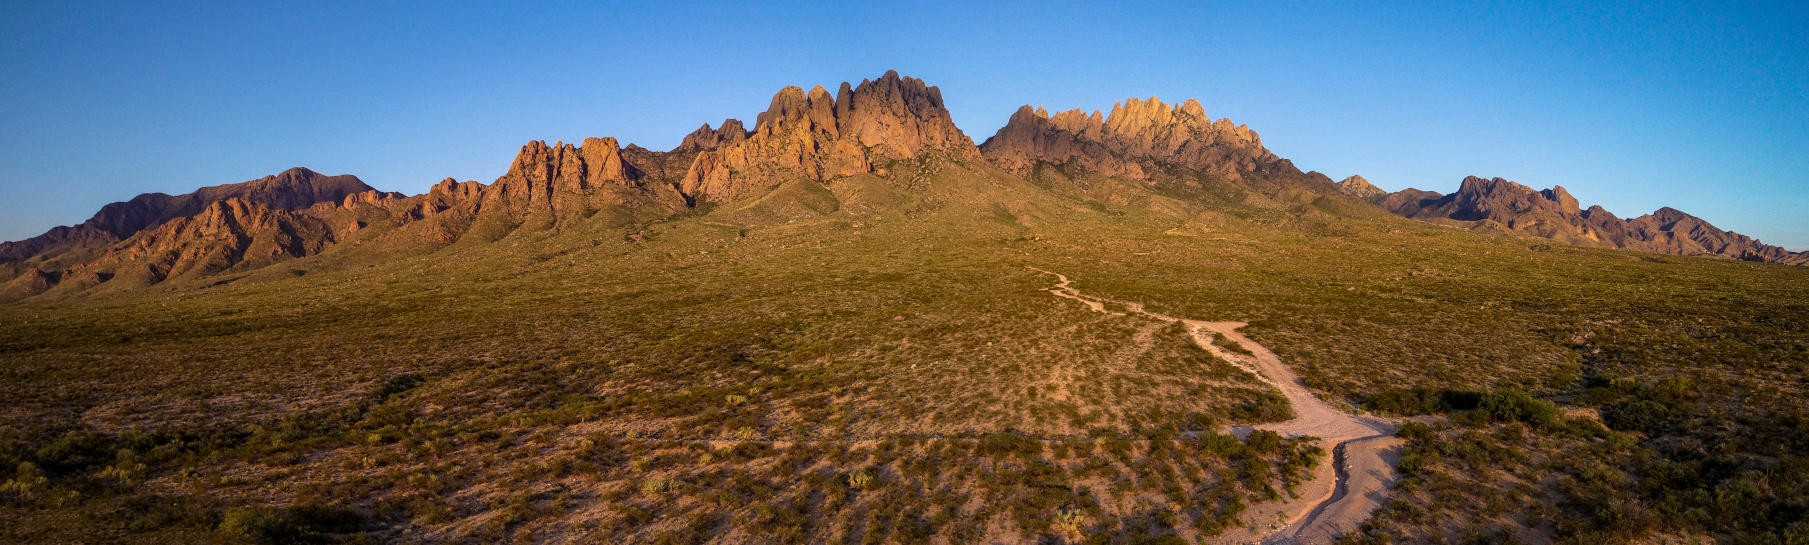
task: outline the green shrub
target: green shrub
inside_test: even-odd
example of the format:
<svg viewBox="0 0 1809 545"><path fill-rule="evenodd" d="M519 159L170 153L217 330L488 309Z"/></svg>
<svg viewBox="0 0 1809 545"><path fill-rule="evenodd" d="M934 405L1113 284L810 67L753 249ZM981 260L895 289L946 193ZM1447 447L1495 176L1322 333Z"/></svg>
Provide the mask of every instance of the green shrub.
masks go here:
<svg viewBox="0 0 1809 545"><path fill-rule="evenodd" d="M353 511L342 508L308 505L283 509L260 507L245 507L229 509L224 515L217 529L221 534L248 539L256 543L273 544L299 544L328 542L339 536L359 532L365 524L365 518Z"/></svg>
<svg viewBox="0 0 1809 545"><path fill-rule="evenodd" d="M1621 405L1607 412L1603 416L1604 423L1614 430L1651 432L1668 419L1670 411L1668 407L1658 402L1650 400L1639 400Z"/></svg>
<svg viewBox="0 0 1809 545"><path fill-rule="evenodd" d="M1499 422L1518 421L1541 427L1549 427L1557 422L1561 412L1555 403L1545 400L1536 399L1524 392L1516 390L1503 390L1484 395L1477 409L1479 413L1487 416L1490 420Z"/></svg>

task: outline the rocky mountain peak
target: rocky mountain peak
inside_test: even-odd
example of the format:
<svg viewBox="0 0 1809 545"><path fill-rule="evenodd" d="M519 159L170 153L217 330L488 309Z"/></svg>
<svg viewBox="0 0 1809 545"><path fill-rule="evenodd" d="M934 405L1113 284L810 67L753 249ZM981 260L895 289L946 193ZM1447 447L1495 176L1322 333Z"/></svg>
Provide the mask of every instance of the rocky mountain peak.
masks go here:
<svg viewBox="0 0 1809 545"><path fill-rule="evenodd" d="M1584 210L1582 214L1584 218L1598 219L1607 218L1620 219L1600 205L1591 205L1588 209Z"/></svg>
<svg viewBox="0 0 1809 545"><path fill-rule="evenodd" d="M1510 225L1532 214L1547 214L1566 222L1581 216L1577 201L1560 187L1542 191L1498 177L1486 179L1470 175L1463 180L1458 191L1448 197L1455 208L1451 217L1467 221L1487 219Z"/></svg>
<svg viewBox="0 0 1809 545"><path fill-rule="evenodd" d="M1145 99L1133 97L1114 104L1107 116L1076 109L1049 115L1044 108L1024 106L1012 115L1006 126L981 146L982 153L999 167L1024 175L1038 162L1063 164L1071 162L1084 169L1109 175L1142 178L1155 167L1177 167L1236 179L1250 172L1265 170L1301 175L1294 167L1262 147L1260 137L1246 126L1233 124L1229 119L1211 120L1200 102L1193 98L1171 106L1155 96Z"/></svg>
<svg viewBox="0 0 1809 545"><path fill-rule="evenodd" d="M1554 185L1551 189L1541 190L1541 195L1558 204L1560 209L1574 213L1580 211L1580 206L1578 201L1565 190L1562 186Z"/></svg>
<svg viewBox="0 0 1809 545"><path fill-rule="evenodd" d="M508 171L498 183L517 181L529 184L526 188L532 195L545 196L555 192L581 193L593 187L610 182L627 185L641 178L641 172L623 160L618 142L614 137L592 138L583 141L581 146L557 142L550 146L542 140L531 141L523 146Z"/></svg>
<svg viewBox="0 0 1809 545"><path fill-rule="evenodd" d="M1666 206L1658 209L1647 216L1663 224L1673 224L1688 220L1701 221L1694 216L1672 207Z"/></svg>
<svg viewBox="0 0 1809 545"><path fill-rule="evenodd" d="M1352 197L1362 200L1374 202L1387 195L1385 191L1373 185L1360 175L1353 175L1335 184L1340 191Z"/></svg>
<svg viewBox="0 0 1809 545"><path fill-rule="evenodd" d="M749 135L739 120L731 118L723 121L718 128L713 128L707 123L703 124L700 128L685 136L674 152L701 151L713 150L723 146L736 144L746 139Z"/></svg>
<svg viewBox="0 0 1809 545"><path fill-rule="evenodd" d="M910 158L931 149L962 156L978 156L978 149L954 124L942 101L940 90L915 78L902 77L892 70L877 80L863 80L858 86L843 82L833 96L820 85L808 90L789 85L775 94L767 110L756 117L755 129L744 140L699 153L679 186L688 196L730 200L762 191L790 178L826 179L872 171L873 160L882 157L897 159Z"/></svg>

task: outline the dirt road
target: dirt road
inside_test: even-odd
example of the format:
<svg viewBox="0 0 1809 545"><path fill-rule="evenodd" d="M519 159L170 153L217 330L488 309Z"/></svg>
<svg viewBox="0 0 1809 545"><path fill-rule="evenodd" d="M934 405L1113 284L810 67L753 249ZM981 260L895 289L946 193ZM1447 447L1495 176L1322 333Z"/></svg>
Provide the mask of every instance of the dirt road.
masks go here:
<svg viewBox="0 0 1809 545"><path fill-rule="evenodd" d="M1132 313L1158 320L1185 324L1195 344L1216 356L1248 370L1283 393L1296 415L1292 420L1232 430L1244 436L1252 429L1270 430L1287 437L1317 437L1322 448L1333 453L1331 462L1314 467L1311 479L1298 486L1295 498L1255 505L1243 516L1248 526L1236 528L1212 539L1216 542L1233 543L1315 544L1328 542L1353 529L1385 501L1386 490L1396 481L1395 465L1402 442L1394 436L1395 424L1389 420L1340 412L1311 393L1276 354L1238 332L1245 322L1213 322L1180 318L1146 310L1141 303L1089 296L1072 287L1067 276L1031 267L1035 271L1054 276L1060 281L1047 292L1083 303L1093 311L1117 315ZM1212 342L1218 334L1249 351L1250 355L1233 352Z"/></svg>

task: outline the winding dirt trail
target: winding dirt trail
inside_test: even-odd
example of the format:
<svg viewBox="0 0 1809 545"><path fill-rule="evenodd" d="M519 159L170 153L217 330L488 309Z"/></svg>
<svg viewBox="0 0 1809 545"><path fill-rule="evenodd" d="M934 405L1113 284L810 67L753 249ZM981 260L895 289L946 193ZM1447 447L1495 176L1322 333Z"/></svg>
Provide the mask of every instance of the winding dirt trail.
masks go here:
<svg viewBox="0 0 1809 545"><path fill-rule="evenodd" d="M1352 530L1385 501L1385 495L1396 479L1395 467L1402 441L1394 436L1395 423L1389 420L1340 412L1313 395L1277 355L1237 331L1245 322L1212 322L1186 319L1149 311L1140 303L1090 296L1075 289L1064 275L1032 267L1036 271L1056 277L1060 282L1047 289L1051 294L1083 303L1093 311L1114 315L1135 314L1166 322L1184 324L1195 344L1220 358L1245 369L1280 390L1296 415L1292 420L1233 429L1241 436L1253 429L1271 430L1285 437L1316 437L1320 447L1332 453L1332 461L1313 467L1311 479L1298 485L1293 498L1253 505L1243 517L1248 526L1232 529L1212 540L1225 543L1306 544L1328 543ZM1212 342L1218 334L1249 351L1250 355L1233 352ZM1125 308L1126 312L1115 311L1108 304Z"/></svg>

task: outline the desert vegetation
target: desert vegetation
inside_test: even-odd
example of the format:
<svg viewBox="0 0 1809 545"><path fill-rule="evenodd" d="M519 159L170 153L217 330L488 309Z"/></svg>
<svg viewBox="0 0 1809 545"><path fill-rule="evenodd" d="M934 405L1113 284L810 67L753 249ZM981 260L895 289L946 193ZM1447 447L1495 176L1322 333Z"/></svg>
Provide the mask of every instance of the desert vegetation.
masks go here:
<svg viewBox="0 0 1809 545"><path fill-rule="evenodd" d="M1307 441L1258 432L1238 440L1229 427L1285 419L1286 402L1260 380L1192 345L1177 325L1095 313L1042 291L1050 280L1026 266L1063 271L1088 293L1141 302L1171 315L1250 322L1247 333L1279 353L1317 393L1354 411L1427 416L1437 424L1403 426L1402 484L1355 542L1629 541L1670 535L1766 544L1805 539L1804 377L1809 369L1809 277L1795 267L1548 246L1419 224L1330 196L1253 194L1211 181L1148 188L1050 171L1030 183L930 159L886 164L891 178L849 177L821 184L838 206L790 207L778 196L759 205L795 211L779 221L728 203L625 229L554 230L385 262L343 247L280 267L142 291L0 306L0 382L8 397L0 426L0 540L234 543L514 542L771 543L1193 542L1235 528L1275 527L1288 521L1248 519L1248 506L1282 498L1326 455ZM1186 203L1186 221L1149 203Z"/></svg>

